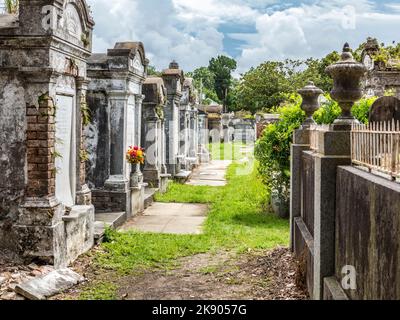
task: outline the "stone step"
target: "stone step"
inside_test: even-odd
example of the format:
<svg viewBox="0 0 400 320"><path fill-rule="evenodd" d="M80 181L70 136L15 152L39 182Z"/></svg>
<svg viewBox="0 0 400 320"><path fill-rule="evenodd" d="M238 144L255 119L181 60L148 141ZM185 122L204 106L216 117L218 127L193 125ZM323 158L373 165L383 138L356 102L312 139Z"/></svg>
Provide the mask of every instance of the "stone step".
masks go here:
<svg viewBox="0 0 400 320"><path fill-rule="evenodd" d="M95 239L96 243L100 243L102 240L104 236L105 231L107 228L116 229L124 224L126 220L126 213L124 212L113 212L109 213L96 213L95 216L95 225L94 223L95 230Z"/></svg>
<svg viewBox="0 0 400 320"><path fill-rule="evenodd" d="M144 204L144 208L146 209L151 206L154 202L155 201L154 196L158 189L154 188L146 188L145 191Z"/></svg>
<svg viewBox="0 0 400 320"><path fill-rule="evenodd" d="M44 300L66 290L71 288L85 280L82 276L69 269L62 269L53 271L43 276L38 277L18 285L15 288L15 292L31 300Z"/></svg>
<svg viewBox="0 0 400 320"><path fill-rule="evenodd" d="M185 183L191 178L192 172L190 171L182 171L180 172L174 176L174 178L177 182L181 183Z"/></svg>

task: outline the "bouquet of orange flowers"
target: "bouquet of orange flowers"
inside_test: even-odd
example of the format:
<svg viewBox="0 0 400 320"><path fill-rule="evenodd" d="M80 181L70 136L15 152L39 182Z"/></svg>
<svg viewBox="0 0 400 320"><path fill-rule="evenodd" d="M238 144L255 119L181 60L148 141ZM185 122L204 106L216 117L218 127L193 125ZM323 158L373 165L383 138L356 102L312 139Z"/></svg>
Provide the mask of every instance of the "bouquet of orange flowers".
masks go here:
<svg viewBox="0 0 400 320"><path fill-rule="evenodd" d="M127 153L127 161L132 164L144 164L145 160L145 154L144 149L136 146L130 146Z"/></svg>

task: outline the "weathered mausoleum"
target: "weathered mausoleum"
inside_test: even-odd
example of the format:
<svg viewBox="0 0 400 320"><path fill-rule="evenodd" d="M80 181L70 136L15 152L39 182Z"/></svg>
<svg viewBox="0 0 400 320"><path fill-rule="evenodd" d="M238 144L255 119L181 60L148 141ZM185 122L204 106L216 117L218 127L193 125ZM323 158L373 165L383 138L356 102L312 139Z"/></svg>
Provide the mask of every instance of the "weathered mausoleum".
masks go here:
<svg viewBox="0 0 400 320"><path fill-rule="evenodd" d="M150 188L154 188L158 189L162 192L166 191L168 180L171 176L167 171L166 162L166 145L164 108L166 108L167 98L167 92L162 78L156 77L148 77L143 86L143 93L145 97L143 105L142 122L142 145L146 151L147 157L143 172L144 176L144 182L148 184Z"/></svg>
<svg viewBox="0 0 400 320"><path fill-rule="evenodd" d="M92 31L94 24L85 0L19 0L19 13L4 19L0 30L0 247L11 249L28 261L36 260L54 264L58 267L66 266L79 255L93 246L94 209L91 203L91 192L86 184L82 127L83 127L87 85L86 64L91 52Z"/></svg>
<svg viewBox="0 0 400 320"><path fill-rule="evenodd" d="M400 61L392 59L386 62L376 60L376 56L379 52L380 46L377 40L369 37L362 53L362 58L363 64L367 67L368 71L364 80L365 93L370 96L374 96L383 97L386 90L393 90L397 98L400 98Z"/></svg>
<svg viewBox="0 0 400 320"><path fill-rule="evenodd" d="M126 160L126 152L130 146L141 146L142 118L142 85L145 80L148 62L143 45L139 42L122 42L117 44L105 54L94 54L90 57L88 65L88 75L90 79L88 94L88 104L92 121L86 130L87 139L86 143L88 154L87 179L93 193L93 203L96 209L96 213L103 214L107 213L122 216L121 221L143 210L143 200L144 188L141 177L134 183L130 180L131 174L142 175L139 171L132 172L132 168Z"/></svg>

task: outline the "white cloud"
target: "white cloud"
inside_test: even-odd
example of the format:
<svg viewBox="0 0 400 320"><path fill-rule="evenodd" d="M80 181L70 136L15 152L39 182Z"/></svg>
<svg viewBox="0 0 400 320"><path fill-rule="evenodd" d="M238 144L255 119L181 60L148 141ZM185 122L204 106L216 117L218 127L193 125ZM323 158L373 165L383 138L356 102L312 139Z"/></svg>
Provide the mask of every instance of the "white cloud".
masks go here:
<svg viewBox="0 0 400 320"><path fill-rule="evenodd" d="M344 42L350 42L353 47L357 46L369 36L373 36L386 43L400 40L398 32L400 25L400 6L396 4L386 4L389 10L385 13L376 9L376 1L366 0L306 0L302 1L254 0L87 0L92 6L96 23L94 42L94 51L103 52L112 47L116 41L143 41L152 65L160 69L167 67L171 59L176 59L184 70L188 71L200 66L206 66L211 57L224 53L224 42L238 40L242 42L238 57L239 71L244 72L249 68L269 59L321 57L333 50L340 50ZM245 25L257 30L253 33L231 33L223 34L220 27L235 24Z"/></svg>
<svg viewBox="0 0 400 320"><path fill-rule="evenodd" d="M213 24L217 24L229 21L234 21L238 23L253 22L261 14L256 10L251 8L252 1L234 0L235 1L229 0L204 0L200 1L196 0L172 0L177 10L178 16L180 18L187 21L200 20Z"/></svg>
<svg viewBox="0 0 400 320"><path fill-rule="evenodd" d="M117 41L139 41L143 42L151 64L160 69L166 68L172 59L176 59L185 70L192 70L197 67L208 64L210 57L223 53L223 34L217 31L217 27L203 23L195 25L186 23L180 18L175 6L170 0L120 0L116 1L102 0L87 0L91 5L96 23L94 41L94 52L106 52L107 48L112 48Z"/></svg>
<svg viewBox="0 0 400 320"><path fill-rule="evenodd" d="M400 4L396 4L392 3L390 4L386 4L385 6L390 10L392 10L398 13L400 13Z"/></svg>
<svg viewBox="0 0 400 320"><path fill-rule="evenodd" d="M344 42L350 42L355 48L369 36L373 36L385 42L400 41L398 31L400 27L400 14L392 13L377 13L373 4L369 1L362 0L352 1L351 6L346 5L349 1L339 0L329 1L325 1L310 5L304 5L260 16L257 20L256 25L257 31L256 36L244 37L247 41L239 58L239 71L244 72L249 68L269 59L277 59L282 60L286 58L301 59L311 57L321 57L334 50L340 50ZM236 34L236 39L241 36Z"/></svg>

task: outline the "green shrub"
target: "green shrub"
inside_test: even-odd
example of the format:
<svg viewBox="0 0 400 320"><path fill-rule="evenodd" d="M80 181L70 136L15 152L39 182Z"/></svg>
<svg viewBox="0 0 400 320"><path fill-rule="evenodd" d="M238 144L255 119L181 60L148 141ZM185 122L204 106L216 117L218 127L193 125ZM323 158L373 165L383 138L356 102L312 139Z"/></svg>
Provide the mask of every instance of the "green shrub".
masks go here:
<svg viewBox="0 0 400 320"><path fill-rule="evenodd" d="M340 115L341 114L341 110L337 102L333 100L332 99L328 93L325 97L326 101L322 103L321 108L315 112L313 117L316 123L320 125L325 124L330 124L334 122Z"/></svg>
<svg viewBox="0 0 400 320"><path fill-rule="evenodd" d="M300 127L305 118L305 114L300 107L300 100L296 97L291 96L289 100L291 100L288 104L277 109L277 111L280 115L280 122L267 126L262 136L256 144L255 155L259 163L259 170L262 180L269 190L277 193L282 200L288 200L289 196L290 182L290 145L292 142L292 137L295 130Z"/></svg>
<svg viewBox="0 0 400 320"><path fill-rule="evenodd" d="M341 114L341 110L337 102L333 100L329 95L325 95L326 100L321 104L321 108L315 112L313 117L317 124L332 124ZM352 113L356 119L362 123L367 124L368 123L369 113L372 104L376 101L377 97L373 97L369 98L364 98L357 102L355 104L352 109Z"/></svg>
<svg viewBox="0 0 400 320"><path fill-rule="evenodd" d="M283 200L288 200L289 196L290 178L290 147L294 130L300 127L305 118L305 113L300 109L301 99L296 95L287 96L287 101L285 105L275 110L280 114L280 122L267 126L263 133L261 138L256 142L255 155L259 163L259 172L262 180L270 192L276 192L279 197ZM325 95L326 101L322 103L321 107L314 115L315 121L319 124L331 124L340 116L341 110L337 103L331 99L330 95ZM376 98L365 98L356 103L352 110L355 117L362 123L367 123L368 119L369 111Z"/></svg>
<svg viewBox="0 0 400 320"><path fill-rule="evenodd" d="M368 98L364 98L357 102L352 109L352 113L357 120L364 124L368 124L369 120L369 113L371 108L373 104L377 99L377 97L372 97Z"/></svg>

